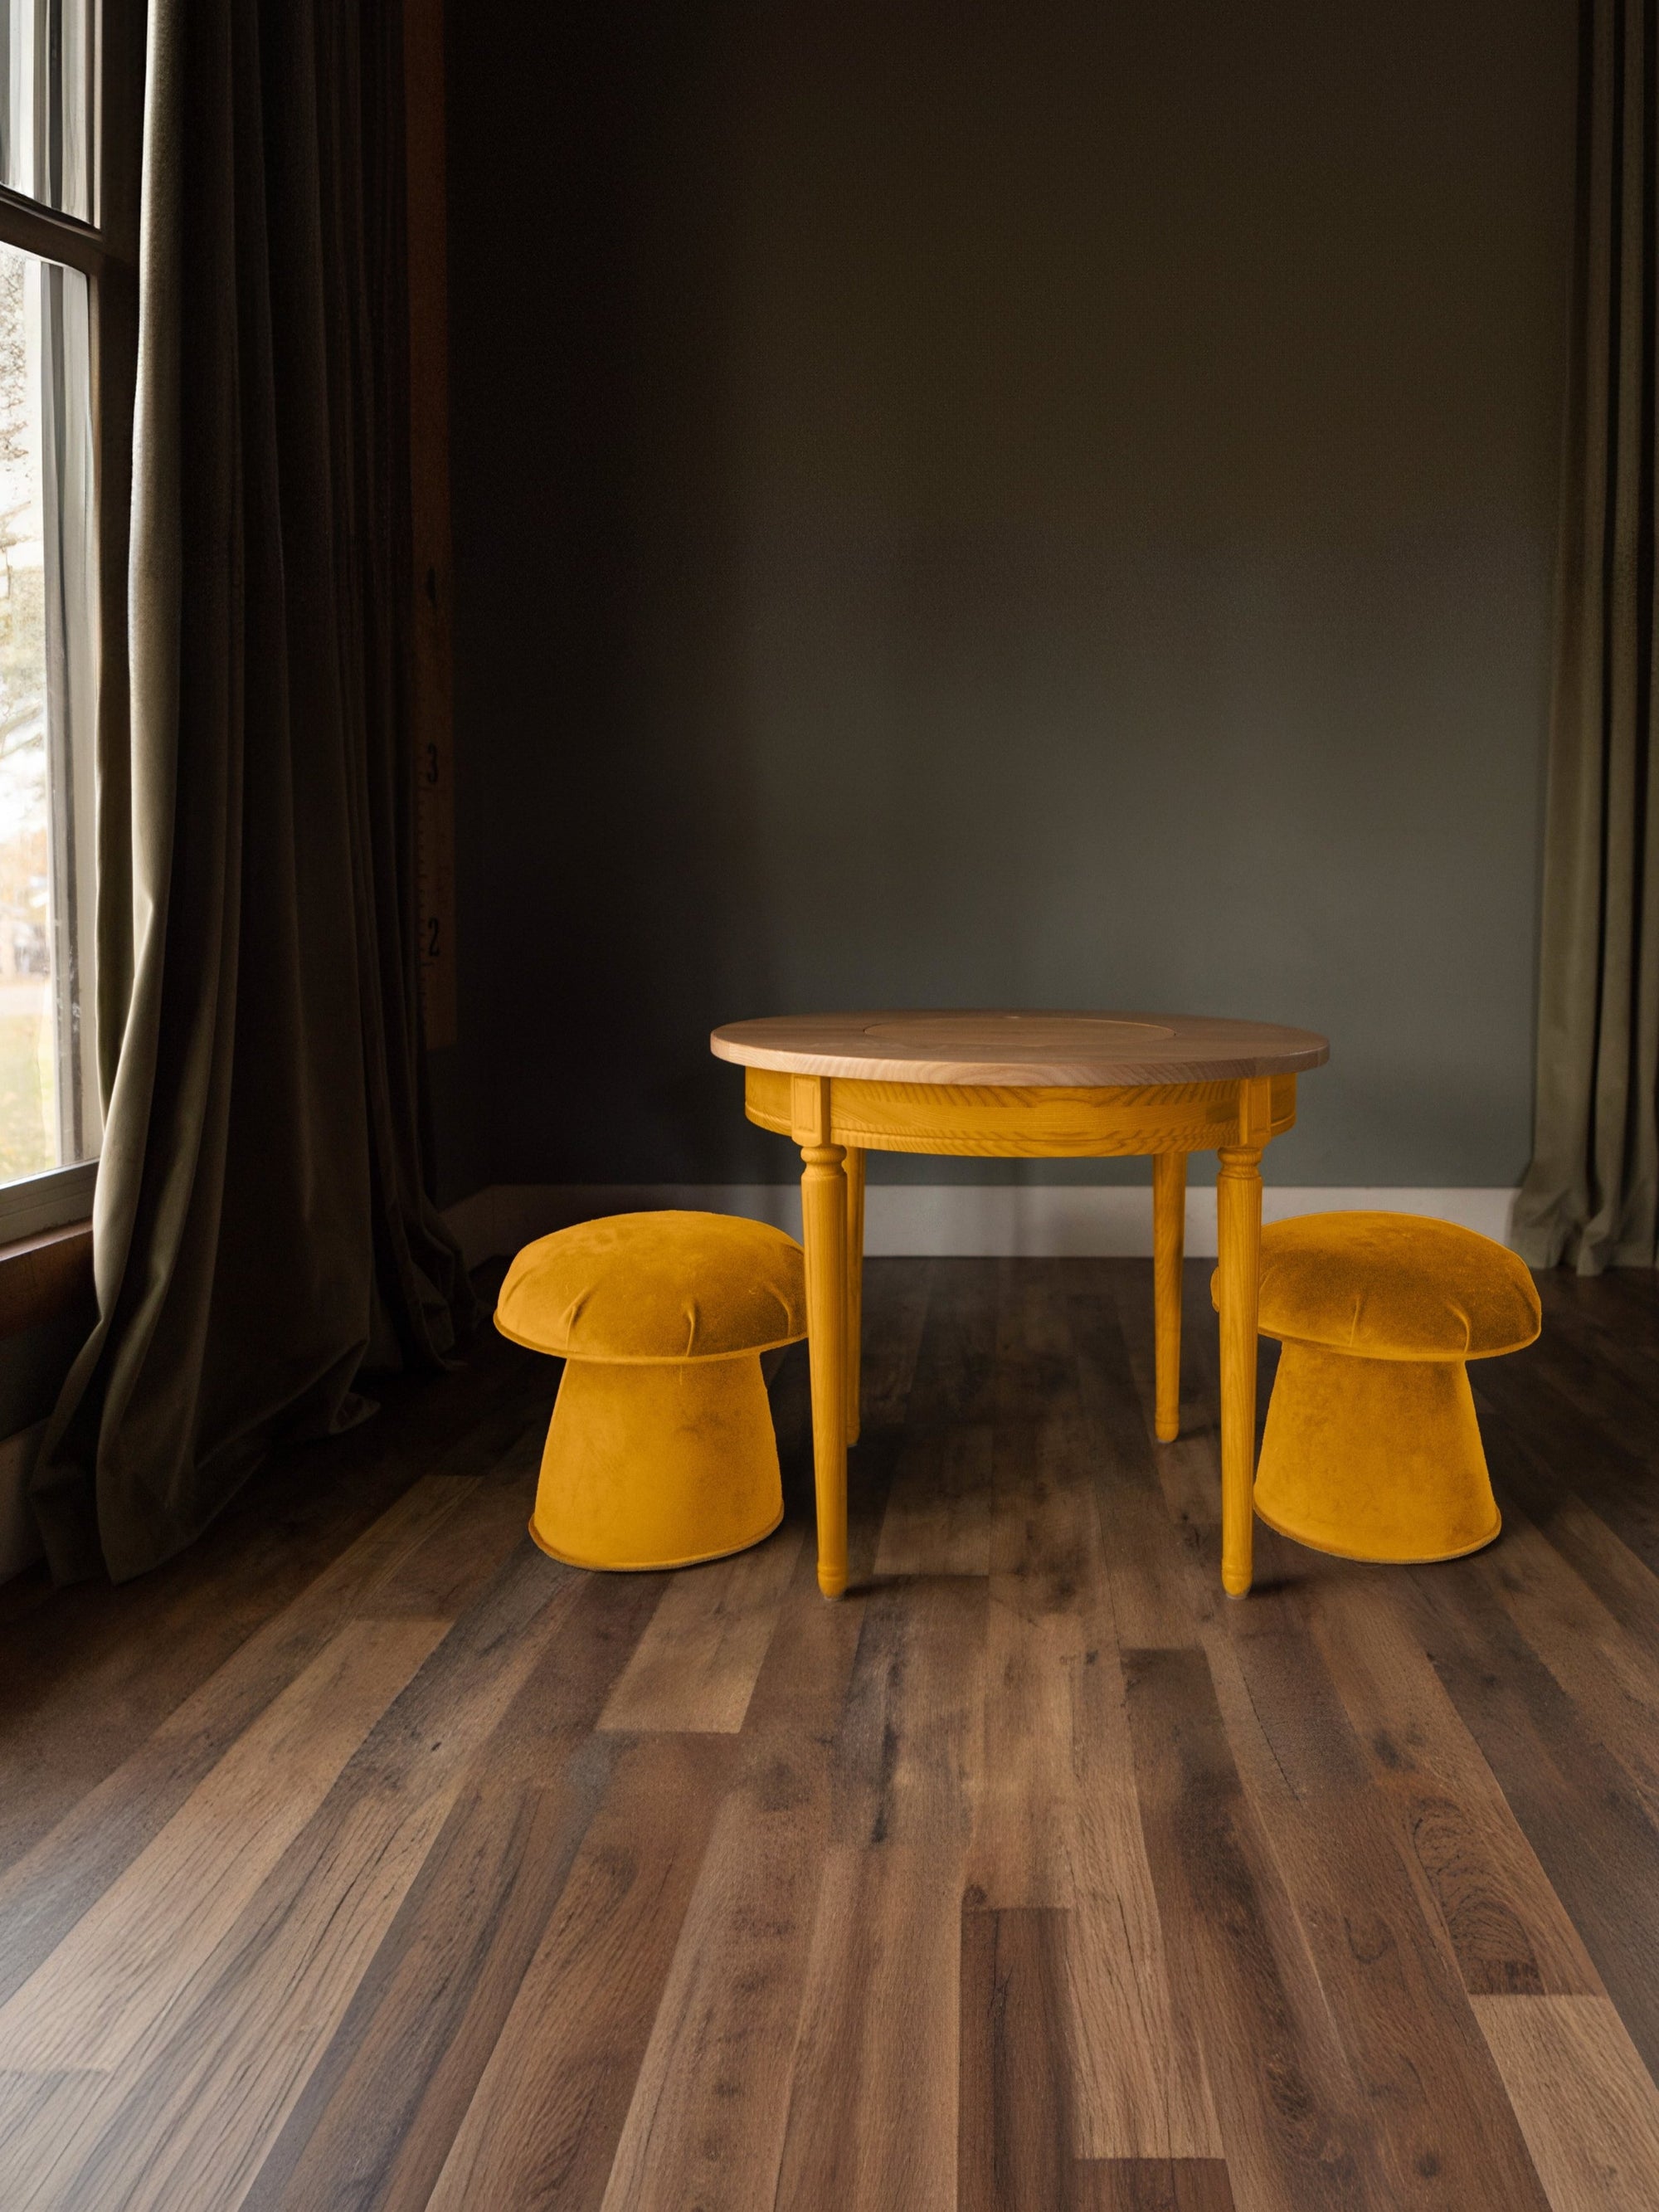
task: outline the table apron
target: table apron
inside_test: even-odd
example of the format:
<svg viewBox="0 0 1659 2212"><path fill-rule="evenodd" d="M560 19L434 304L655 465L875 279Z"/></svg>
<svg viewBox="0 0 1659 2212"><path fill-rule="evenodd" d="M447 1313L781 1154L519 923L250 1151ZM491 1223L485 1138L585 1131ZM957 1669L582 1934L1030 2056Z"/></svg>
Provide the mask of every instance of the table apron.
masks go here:
<svg viewBox="0 0 1659 2212"><path fill-rule="evenodd" d="M1253 1129L1249 1081L1233 1080L1095 1090L1042 1087L966 1087L825 1079L830 1098L829 1142L864 1150L925 1154L1020 1158L1112 1157L1208 1150L1279 1136L1295 1123L1296 1075L1272 1076L1267 1127ZM744 1072L747 1118L782 1135L794 1134L791 1075L751 1066Z"/></svg>

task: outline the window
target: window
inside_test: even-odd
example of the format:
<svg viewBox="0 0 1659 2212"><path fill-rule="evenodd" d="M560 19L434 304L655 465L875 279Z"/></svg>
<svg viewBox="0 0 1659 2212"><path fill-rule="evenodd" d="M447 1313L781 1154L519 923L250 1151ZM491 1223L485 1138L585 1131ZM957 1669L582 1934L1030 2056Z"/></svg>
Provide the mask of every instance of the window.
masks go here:
<svg viewBox="0 0 1659 2212"><path fill-rule="evenodd" d="M129 490L135 319L137 10L113 0L0 0L0 1242L46 1229L88 1212L101 1133L94 970L98 773L101 728L125 712L123 582Z"/></svg>

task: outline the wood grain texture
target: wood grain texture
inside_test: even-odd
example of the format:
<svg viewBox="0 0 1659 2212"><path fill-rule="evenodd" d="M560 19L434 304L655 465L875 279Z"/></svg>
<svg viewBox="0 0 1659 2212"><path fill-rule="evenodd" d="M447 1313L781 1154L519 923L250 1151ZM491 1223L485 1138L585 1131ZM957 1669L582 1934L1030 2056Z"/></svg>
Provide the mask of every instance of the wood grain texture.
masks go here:
<svg viewBox="0 0 1659 2212"><path fill-rule="evenodd" d="M1425 1910L1417 1867L1370 1784L1356 1738L1291 1594L1279 1589L1248 1608L1228 1608L1208 1648L1225 1726L1251 1802L1288 1886L1356 2084L1359 2112L1374 2135L1379 2166L1392 2202L1462 2208L1487 2192L1516 2212L1547 2212L1525 2148L1472 2016L1455 1960L1432 1913Z"/></svg>
<svg viewBox="0 0 1659 2212"><path fill-rule="evenodd" d="M791 2075L790 2101L775 2203L779 2207L823 2203L871 2212L957 2212L961 1850L942 1837L921 1843L884 1841L878 1849L832 1844L826 1856Z"/></svg>
<svg viewBox="0 0 1659 2212"><path fill-rule="evenodd" d="M573 1865L556 1909L529 1966L429 2198L431 2212L471 2212L477 2205L595 2207L600 2203L717 1805L730 1747L723 1738L657 1738L628 1747Z"/></svg>
<svg viewBox="0 0 1659 2212"><path fill-rule="evenodd" d="M1471 1995L1601 1993L1599 1977L1486 1761L1461 1720L1430 1660L1407 1629L1384 1577L1373 1576L1341 1592L1324 1583L1313 1594L1311 1625L1319 1651L1362 1750L1373 1786L1393 1811L1427 1886Z"/></svg>
<svg viewBox="0 0 1659 2212"><path fill-rule="evenodd" d="M505 1405L521 1424L534 1408L551 1407L550 1363L533 1361L492 1334L435 1400L413 1376L386 1379L379 1414L364 1427L287 1454L260 1470L189 1553L115 1590L90 1582L55 1592L43 1567L0 1586L0 1676L7 1682L6 1724L0 1742L0 1864L9 1864L118 1767L258 1632L277 1621L415 1482L435 1476L449 1449ZM258 1666L244 1676L267 1700L276 1687Z"/></svg>
<svg viewBox="0 0 1659 2212"><path fill-rule="evenodd" d="M356 2187L386 2206L424 2206L616 1765L617 1740L592 1733L598 1711L655 1604L654 1577L573 1577L557 1629L469 1768L469 1782L264 2166L247 2201L250 2209L325 2202L340 2173L349 2172Z"/></svg>
<svg viewBox="0 0 1659 2212"><path fill-rule="evenodd" d="M1659 1892L1659 1837L1634 1786L1492 1596L1480 1569L1469 1565L1437 1582L1419 1571L1410 1577L1417 1629L1453 1704L1479 1747L1649 2067L1659 2066L1659 1923L1649 1903Z"/></svg>
<svg viewBox="0 0 1659 2212"><path fill-rule="evenodd" d="M1178 1437L1180 1422L1181 1348L1187 1162L1185 1153L1171 1152L1153 1156L1154 1296L1157 1354L1155 1431L1160 1442L1172 1442Z"/></svg>
<svg viewBox="0 0 1659 2212"><path fill-rule="evenodd" d="M881 1527L873 1571L878 1578L924 1576L985 1576L990 1562L994 1439L988 1425L971 1425L920 1435L906 1447L897 1464Z"/></svg>
<svg viewBox="0 0 1659 2212"><path fill-rule="evenodd" d="M1070 1998L1075 2150L1087 2160L1220 2158L1224 2146L1205 2074L1194 1984L1171 1977L1166 1934L1147 1853L1119 1651L1103 1632L1086 1642L1073 1686L1073 1759L1077 1780L1075 1903L1065 1935Z"/></svg>
<svg viewBox="0 0 1659 2212"><path fill-rule="evenodd" d="M609 1730L735 1733L740 1727L791 1577L802 1534L799 1527L782 1528L760 1545L731 1558L673 1572L638 1644L606 1701L598 1725Z"/></svg>
<svg viewBox="0 0 1659 2212"><path fill-rule="evenodd" d="M0 2066L109 2070L142 2041L201 1968L293 1840L320 1806L344 1765L447 1631L447 1622L417 1620L349 1625L238 1741L152 1842L110 1887L0 2012Z"/></svg>
<svg viewBox="0 0 1659 2212"><path fill-rule="evenodd" d="M1045 1910L968 1911L963 1919L959 1987L961 2010L957 2195L958 2212L1051 2212L1067 2204L1072 2175L1071 2069L1062 1913Z"/></svg>
<svg viewBox="0 0 1659 2212"><path fill-rule="evenodd" d="M1553 2212L1644 2212L1659 2202L1659 2094L1611 2004L1604 1998L1556 1996L1541 1998L1485 1998L1476 2002L1477 2014L1508 2088Z"/></svg>
<svg viewBox="0 0 1659 2212"><path fill-rule="evenodd" d="M90 1221L82 1221L0 1245L0 1340L49 1322L81 1304L96 1312L92 1268L92 1235Z"/></svg>
<svg viewBox="0 0 1659 2212"><path fill-rule="evenodd" d="M1659 1822L1659 1661L1640 1641L1627 1635L1617 1619L1541 1534L1521 1516L1512 1515L1508 1540L1500 1557L1485 1564L1482 1578L1531 1648L1633 1782L1650 1817Z"/></svg>
<svg viewBox="0 0 1659 2212"><path fill-rule="evenodd" d="M738 1064L799 1075L919 1084L1105 1087L1232 1080L1316 1068L1329 1056L1327 1040L1310 1032L1267 1024L1192 1016L989 1010L982 1012L899 1011L773 1018L727 1024L713 1031L709 1043L715 1056Z"/></svg>
<svg viewBox="0 0 1659 2212"><path fill-rule="evenodd" d="M859 1441L861 1425L861 1360L863 1340L863 1269L866 1204L866 1159L864 1152L856 1146L848 1148L844 1164L848 1206L847 1239L847 1390L846 1436L849 1449Z"/></svg>
<svg viewBox="0 0 1659 2212"><path fill-rule="evenodd" d="M847 1450L848 1388L848 1189L842 1147L829 1141L829 1085L796 1076L794 1121L803 1164L801 1199L809 1331L819 1586L825 1596L841 1596L848 1579Z"/></svg>
<svg viewBox="0 0 1659 2212"><path fill-rule="evenodd" d="M750 1121L778 1134L795 1133L795 1083L823 1082L830 1091L828 1125L832 1140L851 1151L1017 1158L1183 1156L1238 1140L1243 1084L1261 1080L1267 1087L1272 1109L1259 1141L1284 1133L1296 1123L1295 1074L1201 1082L1169 1080L1103 1087L1048 1086L799 1077L751 1066L744 1073L744 1111Z"/></svg>
<svg viewBox="0 0 1659 2212"><path fill-rule="evenodd" d="M825 1607L816 1583L805 1358L788 1353L772 1381L787 1510L779 1541L678 1577L584 1575L537 1553L523 1531L553 1376L510 1349L389 1407L391 1420L296 1457L293 1515L256 1515L161 1571L155 1589L11 1592L0 1825L16 1846L0 1879L0 2203L60 2212L241 2204L252 2212L793 2207L1054 2207L1054 2212L1571 2212L1659 2202L1659 1827L1653 1802L1659 1583L1647 1556L1659 1455L1659 1297L1638 1283L1546 1283L1547 1329L1520 1387L1485 1407L1507 1534L1488 1554L1430 1570L1357 1568L1261 1533L1256 1593L1241 1606L1221 1596L1217 1330L1202 1266L1184 1270L1182 1439L1159 1446L1150 1267L1085 1261L869 1262L864 1436L848 1464L849 1595Z"/></svg>
<svg viewBox="0 0 1659 2212"><path fill-rule="evenodd" d="M428 1534L465 1503L471 1486L423 1478L411 1486L291 1602L255 1632L0 1878L0 1994L10 1995L155 1836L200 1781L337 1632L382 1599Z"/></svg>
<svg viewBox="0 0 1659 2212"><path fill-rule="evenodd" d="M726 1798L714 1825L623 2126L604 2201L608 2212L672 2212L690 2201L765 2203L775 2187L782 2151L791 2067L827 1836L828 1789L823 1749L807 1735L790 1740L776 1734L753 1741L743 1780Z"/></svg>
<svg viewBox="0 0 1659 2212"><path fill-rule="evenodd" d="M1290 1898L1242 1786L1203 1653L1187 1650L1125 1654L1138 1792L1177 2003L1199 2026L1203 2058L1227 2155L1246 2200L1301 2209L1385 2205L1377 2149ZM1262 2095L1263 2077L1275 2084L1273 2096Z"/></svg>
<svg viewBox="0 0 1659 2212"><path fill-rule="evenodd" d="M141 2055L144 2069L93 2142L64 2145L57 2159L68 2203L126 2189L122 2203L156 2209L246 2192L322 2055L456 1802L466 1761L500 1723L518 1688L559 1627L571 1586L565 1578L551 1584L522 1553L453 1630L372 1732Z"/></svg>
<svg viewBox="0 0 1659 2212"><path fill-rule="evenodd" d="M1072 2184L1075 2212L1237 2212L1226 2166L1221 2160L1091 2160L1074 2168Z"/></svg>

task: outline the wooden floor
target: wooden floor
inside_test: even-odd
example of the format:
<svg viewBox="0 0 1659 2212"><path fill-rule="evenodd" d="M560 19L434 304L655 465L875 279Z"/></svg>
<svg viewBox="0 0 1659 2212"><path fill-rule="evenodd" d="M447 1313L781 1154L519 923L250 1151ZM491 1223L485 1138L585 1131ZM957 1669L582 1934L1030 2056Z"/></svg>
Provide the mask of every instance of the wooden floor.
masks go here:
<svg viewBox="0 0 1659 2212"><path fill-rule="evenodd" d="M854 1595L832 1607L814 1589L799 1353L774 1384L792 1504L781 1532L744 1557L671 1577L590 1577L548 1562L523 1533L555 1369L492 1340L441 1384L398 1389L374 1423L274 1467L193 1553L139 1584L52 1593L28 1577L0 1595L0 2206L7 2211L262 2208L948 2212L1247 2212L1443 2206L1449 2212L1654 2212L1659 2181L1659 1289L1648 1275L1547 1279L1541 1345L1475 1371L1505 1534L1474 1560L1410 1572L1346 1566L1259 1532L1260 1588L1242 1605L1219 1595L1214 1333L1202 1267L1189 1267L1183 1441L1150 1441L1150 1266L1135 1262L875 1261L867 1271L866 1437L854 1456Z"/></svg>

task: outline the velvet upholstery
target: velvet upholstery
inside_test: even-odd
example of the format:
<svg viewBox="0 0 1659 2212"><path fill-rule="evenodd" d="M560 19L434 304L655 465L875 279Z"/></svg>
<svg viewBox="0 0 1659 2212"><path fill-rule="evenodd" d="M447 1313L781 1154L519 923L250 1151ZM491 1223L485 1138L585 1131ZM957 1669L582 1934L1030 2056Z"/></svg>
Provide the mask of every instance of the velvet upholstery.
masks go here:
<svg viewBox="0 0 1659 2212"><path fill-rule="evenodd" d="M544 1454L531 1535L550 1555L580 1566L619 1571L684 1567L759 1542L782 1517L781 1472L759 1354L806 1334L802 1249L769 1224L724 1215L665 1211L619 1216L557 1231L520 1251L502 1285L495 1325L512 1340L567 1358Z"/></svg>
<svg viewBox="0 0 1659 2212"><path fill-rule="evenodd" d="M684 1566L735 1552L761 1540L779 1524L782 1510L781 1476L769 1406L758 1357L651 1365L572 1360L565 1370L548 1436L530 1533L541 1549L573 1565L615 1571Z"/></svg>
<svg viewBox="0 0 1659 2212"><path fill-rule="evenodd" d="M1537 1337L1541 1313L1535 1287L1523 1262L1500 1245L1452 1224L1400 1214L1335 1212L1301 1217L1262 1230L1260 1330L1283 1341L1255 1484L1255 1510L1267 1525L1316 1549L1369 1562L1426 1562L1460 1556L1491 1542L1502 1526L1486 1465L1465 1361L1519 1349Z"/></svg>
<svg viewBox="0 0 1659 2212"><path fill-rule="evenodd" d="M1284 1346L1268 1413L1255 1487L1255 1511L1271 1527L1316 1550L1373 1562L1425 1562L1460 1556L1491 1542L1502 1526L1487 1473L1467 1369L1461 1361L1372 1359L1297 1341Z"/></svg>
<svg viewBox="0 0 1659 2212"><path fill-rule="evenodd" d="M803 1254L796 1242L769 1224L738 1217L689 1212L632 1213L578 1224L532 1243L517 1255L502 1285L496 1314L496 1328L517 1343L570 1358L635 1363L715 1359L773 1348L803 1338L806 1327Z"/></svg>
<svg viewBox="0 0 1659 2212"><path fill-rule="evenodd" d="M1531 1342L1539 1334L1540 1310L1537 1291L1524 1261L1498 1244L1454 1223L1397 1213L1355 1212L1313 1214L1267 1225L1261 1235L1260 1327L1261 1334L1384 1359L1409 1360L1480 1358L1515 1351Z"/></svg>

